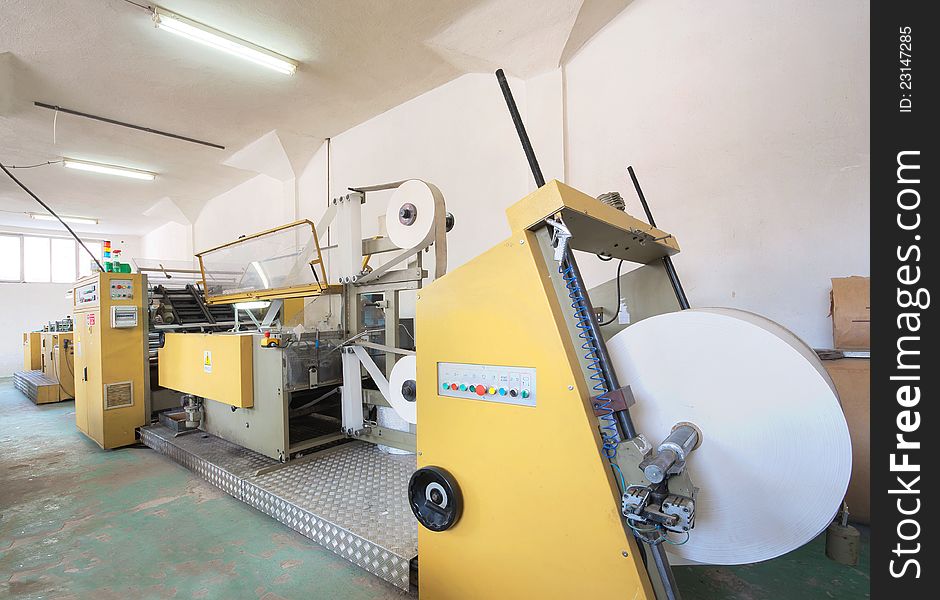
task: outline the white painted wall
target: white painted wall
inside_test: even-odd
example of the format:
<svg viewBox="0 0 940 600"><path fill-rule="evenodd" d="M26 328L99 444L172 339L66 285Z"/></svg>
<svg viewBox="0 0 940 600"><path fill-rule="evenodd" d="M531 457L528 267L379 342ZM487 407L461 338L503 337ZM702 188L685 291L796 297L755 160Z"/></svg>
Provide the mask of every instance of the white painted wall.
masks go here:
<svg viewBox="0 0 940 600"><path fill-rule="evenodd" d="M852 0L769 2L717 1L713 2L636 0L572 58L565 68L567 133L568 183L594 195L610 190L622 190L630 213L643 216L624 169L633 163L659 227L676 235L683 250L674 260L693 306L732 306L759 312L793 330L814 347L831 347L831 323L827 317L830 276L869 275L869 4ZM612 278L615 266L584 258L581 270L591 284Z"/></svg>
<svg viewBox="0 0 940 600"><path fill-rule="evenodd" d="M71 313L72 301L64 296L70 288L72 284L47 283L0 283L0 377L9 377L15 371L23 370L22 334L26 331L40 329L41 325L51 320L62 319Z"/></svg>
<svg viewBox="0 0 940 600"><path fill-rule="evenodd" d="M141 253L140 258L190 262L194 261L193 242L193 226L185 225L171 221L164 224L141 237Z"/></svg>
<svg viewBox="0 0 940 600"><path fill-rule="evenodd" d="M790 328L814 346L831 346L828 299L829 277L869 273L868 3L846 0L763 3L636 0L558 70L512 85L547 179L560 178L592 195L620 189L632 214L643 216L624 169L633 163L661 228L676 234L683 250L675 262L694 306L733 306L764 314ZM262 174L209 201L192 228L195 251L298 218L321 219L329 197L350 187L419 177L439 185L458 224L448 238L450 269L464 263L509 235L503 211L533 188L532 179L493 74L483 73L463 76L332 138L329 155L332 182L327 182L327 147L320 147L293 185ZM374 234L390 192L371 194L365 210L363 235ZM590 286L612 277L616 267L585 256L581 266Z"/></svg>
<svg viewBox="0 0 940 600"><path fill-rule="evenodd" d="M509 229L504 216L505 208L527 194L530 177L502 97L492 74L470 74L461 77L336 136L331 140L330 157L333 195L340 195L347 188L395 181L410 178L421 178L438 186L444 195L449 211L455 214L456 226L448 236L448 269L456 268L509 235ZM300 216L318 221L327 207L326 150L324 145L312 159L299 180ZM384 213L392 192L369 193L363 214L363 237L378 233L378 216ZM512 83L518 104L524 106L525 91L519 80ZM407 296L403 295L402 316L413 316L413 308ZM433 256L426 254L425 266L433 272Z"/></svg>
<svg viewBox="0 0 940 600"><path fill-rule="evenodd" d="M295 219L293 202L286 202L284 195L282 182L267 175L257 175L251 179L208 201L199 214L193 226L193 249L197 252L231 241L242 235L250 234L290 222Z"/></svg>

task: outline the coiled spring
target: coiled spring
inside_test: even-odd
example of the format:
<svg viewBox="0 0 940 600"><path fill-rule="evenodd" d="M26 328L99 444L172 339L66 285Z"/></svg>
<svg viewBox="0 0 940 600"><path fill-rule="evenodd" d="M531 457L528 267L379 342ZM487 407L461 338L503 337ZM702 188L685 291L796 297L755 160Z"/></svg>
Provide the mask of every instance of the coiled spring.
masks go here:
<svg viewBox="0 0 940 600"><path fill-rule="evenodd" d="M590 316L585 299L570 262L563 260L559 267L559 271L564 279L576 322L576 326L579 330L579 338L583 340L581 347L585 352L584 357L588 362L588 368L591 373L589 378L594 384L592 389L598 393L595 400L595 409L605 412L599 417L602 422L600 427L604 452L607 458L611 460L616 457L619 438L610 398L606 396L610 392L601 367L597 341L591 329Z"/></svg>

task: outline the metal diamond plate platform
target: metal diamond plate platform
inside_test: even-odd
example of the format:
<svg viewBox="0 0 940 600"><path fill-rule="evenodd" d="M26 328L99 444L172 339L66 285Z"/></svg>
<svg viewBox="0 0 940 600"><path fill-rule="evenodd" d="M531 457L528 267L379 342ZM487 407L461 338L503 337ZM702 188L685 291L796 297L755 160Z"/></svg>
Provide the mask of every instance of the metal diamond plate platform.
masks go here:
<svg viewBox="0 0 940 600"><path fill-rule="evenodd" d="M257 509L364 569L408 592L411 582L411 560L417 556L417 524L407 502L407 484L416 467L415 456L385 454L372 444L355 442L340 445L283 465L274 460L208 434L194 433L174 437L174 432L162 425L151 425L140 430L143 443L195 472L227 493Z"/></svg>

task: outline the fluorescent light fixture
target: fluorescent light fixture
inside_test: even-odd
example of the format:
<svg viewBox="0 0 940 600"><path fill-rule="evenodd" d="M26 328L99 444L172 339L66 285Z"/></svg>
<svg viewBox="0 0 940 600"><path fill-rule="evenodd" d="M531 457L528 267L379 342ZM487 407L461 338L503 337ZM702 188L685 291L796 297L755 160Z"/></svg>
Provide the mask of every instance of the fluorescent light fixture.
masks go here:
<svg viewBox="0 0 940 600"><path fill-rule="evenodd" d="M66 222L79 224L96 225L100 222L94 218L71 216L66 216L60 215L61 219ZM53 215L44 213L26 213L33 219L47 221L59 221Z"/></svg>
<svg viewBox="0 0 940 600"><path fill-rule="evenodd" d="M149 172L130 168L65 158L63 161L64 167L80 170L112 175L120 176L143 180L154 181L156 174Z"/></svg>
<svg viewBox="0 0 940 600"><path fill-rule="evenodd" d="M237 310L243 310L262 309L266 308L270 305L270 301L250 301L248 302L234 303L234 308Z"/></svg>
<svg viewBox="0 0 940 600"><path fill-rule="evenodd" d="M293 75L298 66L297 62L274 52L159 7L154 7L154 22L158 28L228 53L287 75Z"/></svg>

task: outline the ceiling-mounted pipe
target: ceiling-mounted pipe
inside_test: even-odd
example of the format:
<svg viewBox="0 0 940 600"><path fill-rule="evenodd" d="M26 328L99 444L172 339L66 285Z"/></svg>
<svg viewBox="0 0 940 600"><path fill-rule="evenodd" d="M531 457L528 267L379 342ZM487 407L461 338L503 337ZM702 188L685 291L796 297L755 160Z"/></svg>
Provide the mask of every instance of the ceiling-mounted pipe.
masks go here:
<svg viewBox="0 0 940 600"><path fill-rule="evenodd" d="M201 145L217 149L224 150L225 146L197 139L133 124L109 118L82 112L66 108L37 101L33 101L35 106L103 122L128 128Z"/></svg>

